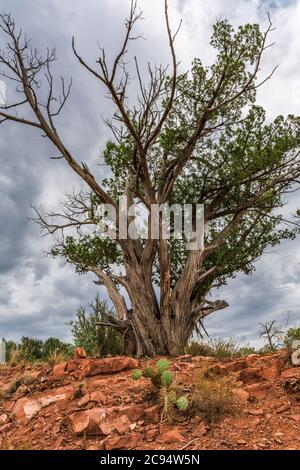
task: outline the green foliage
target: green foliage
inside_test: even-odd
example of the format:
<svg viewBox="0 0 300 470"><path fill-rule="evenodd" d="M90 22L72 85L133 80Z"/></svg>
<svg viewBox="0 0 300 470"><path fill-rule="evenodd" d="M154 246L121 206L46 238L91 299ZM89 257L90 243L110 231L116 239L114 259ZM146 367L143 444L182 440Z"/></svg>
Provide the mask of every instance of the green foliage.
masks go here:
<svg viewBox="0 0 300 470"><path fill-rule="evenodd" d="M284 338L284 343L286 347L291 348L294 341L299 341L300 339L300 327L292 327L294 328L289 328Z"/></svg>
<svg viewBox="0 0 300 470"><path fill-rule="evenodd" d="M150 366L149 366L145 368L142 373L144 378L150 378L154 377L155 373L155 370Z"/></svg>
<svg viewBox="0 0 300 470"><path fill-rule="evenodd" d="M143 375L142 371L138 369L136 369L132 371L132 376L133 380L137 380L141 378Z"/></svg>
<svg viewBox="0 0 300 470"><path fill-rule="evenodd" d="M157 361L156 366L158 370L162 373L168 370L170 365L168 360L164 359L161 359Z"/></svg>
<svg viewBox="0 0 300 470"><path fill-rule="evenodd" d="M76 320L70 322L72 335L73 335L75 344L78 347L83 347L89 355L96 355L100 356L109 354L114 355L120 355L124 353L124 343L121 334L114 328L107 326L102 326L98 324L102 322L107 322L107 316L114 316L115 314L113 310L109 309L106 302L100 300L97 295L95 302L91 303L88 310L83 307L79 308L76 314Z"/></svg>
<svg viewBox="0 0 300 470"><path fill-rule="evenodd" d="M44 341L43 340L26 337L22 337L20 342L8 341L4 339L6 351L6 360L11 367L15 366L24 362L40 362L47 361L50 356L57 353L63 354L65 358L69 358L72 356L74 348L72 345L65 343L58 339L51 337Z"/></svg>
<svg viewBox="0 0 300 470"><path fill-rule="evenodd" d="M161 375L161 382L162 386L164 386L168 387L172 384L173 380L173 376L172 372L168 370L164 370Z"/></svg>
<svg viewBox="0 0 300 470"><path fill-rule="evenodd" d="M176 407L181 411L186 411L188 409L189 403L186 397L182 396L176 400Z"/></svg>

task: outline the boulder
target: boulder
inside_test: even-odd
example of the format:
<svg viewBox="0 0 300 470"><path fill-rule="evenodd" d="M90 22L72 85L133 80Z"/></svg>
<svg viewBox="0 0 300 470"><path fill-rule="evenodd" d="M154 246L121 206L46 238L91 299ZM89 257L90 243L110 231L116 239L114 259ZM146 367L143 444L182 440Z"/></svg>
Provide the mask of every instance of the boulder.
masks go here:
<svg viewBox="0 0 300 470"><path fill-rule="evenodd" d="M45 393L44 393L35 398L26 398L28 397L21 398L17 401L12 410L12 413L16 420L20 424L25 423L33 418L41 409L59 401L70 400L74 398L74 388L71 386L66 386L64 387L57 388Z"/></svg>
<svg viewBox="0 0 300 470"><path fill-rule="evenodd" d="M87 354L84 348L82 347L77 347L75 350L74 355L75 359L85 359L87 356Z"/></svg>

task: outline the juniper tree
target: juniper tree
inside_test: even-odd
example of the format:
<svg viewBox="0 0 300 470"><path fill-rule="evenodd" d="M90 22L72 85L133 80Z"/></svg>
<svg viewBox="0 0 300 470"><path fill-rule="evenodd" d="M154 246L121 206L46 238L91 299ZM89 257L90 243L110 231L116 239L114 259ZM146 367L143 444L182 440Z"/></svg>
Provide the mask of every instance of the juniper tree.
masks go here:
<svg viewBox="0 0 300 470"><path fill-rule="evenodd" d="M280 212L286 194L298 188L300 172L299 151L299 118L292 115L278 117L272 122L267 121L265 111L256 104L256 90L270 78L274 71L259 79L263 55L270 45L269 36L273 29L271 20L264 33L257 24L245 24L236 30L225 20L216 21L210 44L215 50L215 62L207 67L197 57L188 71L181 71L174 47L179 32L170 26L167 1L165 1L166 36L170 47L171 67L149 66L147 78L135 58L136 98L129 96L128 84L132 79L125 58L131 39L138 39L133 30L141 15L136 3L132 2L129 16L125 23L125 38L119 53L109 67L106 53L102 50L94 67L86 61L73 38L72 47L79 64L105 89L113 104L113 120L107 122L112 134L103 151L103 157L111 172L108 178L100 180L73 154L70 143L63 140L55 121L70 94L71 86L62 78L60 97L55 96L56 83L51 66L56 57L54 50L42 55L31 46L30 40L19 31L10 15L2 15L2 32L7 41L0 54L3 76L17 84L20 101L2 106L0 110L1 123L13 122L34 127L51 141L67 164L86 183L86 191L69 195L62 213L37 210L36 218L45 232L55 236L52 255L64 257L80 273L94 272L96 282L105 286L116 311L116 316L107 316L105 323L118 329L124 336L128 349L140 355L171 354L182 351L191 335L199 327L206 316L227 306L224 300L211 301L212 290L224 284L238 272L249 274L254 270L254 262L259 259L267 247L279 244L281 240L294 238L298 229L291 217L287 221ZM114 239L99 235L97 228L99 222L98 209L101 204L109 204L118 211L121 199L126 194L128 200L148 209L154 204L204 204L205 245L197 250L188 250L184 239L164 239L159 218L160 238ZM40 87L41 79L46 77L47 89ZM21 112L25 107L29 108L32 117ZM116 228L121 223L117 215Z"/></svg>

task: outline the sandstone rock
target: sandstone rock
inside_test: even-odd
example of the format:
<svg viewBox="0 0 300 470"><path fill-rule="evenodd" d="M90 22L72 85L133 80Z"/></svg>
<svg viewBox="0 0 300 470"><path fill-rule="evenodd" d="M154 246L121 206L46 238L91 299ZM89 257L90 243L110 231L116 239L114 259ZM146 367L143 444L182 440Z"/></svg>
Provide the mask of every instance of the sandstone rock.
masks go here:
<svg viewBox="0 0 300 470"><path fill-rule="evenodd" d="M289 404L284 404L276 408L276 413L280 414L281 413L288 411L291 409L291 405Z"/></svg>
<svg viewBox="0 0 300 470"><path fill-rule="evenodd" d="M250 397L253 397L257 399L261 399L267 396L271 386L269 384L263 383L252 383L254 384L247 385L245 388L245 390L249 393Z"/></svg>
<svg viewBox="0 0 300 470"><path fill-rule="evenodd" d="M1 426L0 427L0 433L6 432L10 430L12 428L13 424L10 422L9 422Z"/></svg>
<svg viewBox="0 0 300 470"><path fill-rule="evenodd" d="M90 394L90 401L98 403L104 404L107 400L106 396L100 391L95 391Z"/></svg>
<svg viewBox="0 0 300 470"><path fill-rule="evenodd" d="M2 425L6 423L8 419L8 418L7 414L4 413L0 415L0 424Z"/></svg>
<svg viewBox="0 0 300 470"><path fill-rule="evenodd" d="M103 434L99 426L102 421L107 417L108 410L104 408L93 408L93 409L82 411L76 412L70 415L69 418L73 430L76 435L80 435L84 433L84 432L88 435L98 435Z"/></svg>
<svg viewBox="0 0 300 470"><path fill-rule="evenodd" d="M280 376L282 367L281 365L281 361L279 360L274 360L276 361L272 361L271 364L267 365L267 366L262 368L261 373L262 377L267 380L274 380L278 378Z"/></svg>
<svg viewBox="0 0 300 470"><path fill-rule="evenodd" d="M261 358L261 356L257 354L249 354L246 358L245 357L246 367L251 367L257 363Z"/></svg>
<svg viewBox="0 0 300 470"><path fill-rule="evenodd" d="M246 368L247 366L245 359L240 359L228 364L226 364L226 367L229 372L238 372Z"/></svg>
<svg viewBox="0 0 300 470"><path fill-rule="evenodd" d="M89 404L90 398L90 394L88 393L84 395L78 402L78 406L81 407L87 405L88 402Z"/></svg>
<svg viewBox="0 0 300 470"><path fill-rule="evenodd" d="M123 434L130 430L131 425L131 421L128 419L127 415L121 415L121 416L115 419L114 422L114 426L117 431L119 434Z"/></svg>
<svg viewBox="0 0 300 470"><path fill-rule="evenodd" d="M141 434L139 433L134 433L128 436L118 436L109 438L104 441L104 445L106 450L123 449L127 449L135 446L136 442L138 442L141 438Z"/></svg>
<svg viewBox="0 0 300 470"><path fill-rule="evenodd" d="M237 389L233 389L233 393L241 402L246 403L248 400L250 396L248 392L245 390L241 388L235 388Z"/></svg>
<svg viewBox="0 0 300 470"><path fill-rule="evenodd" d="M213 362L217 362L217 359L213 357L207 356L193 356L192 358L192 362L198 363L201 362L208 363Z"/></svg>
<svg viewBox="0 0 300 470"><path fill-rule="evenodd" d="M31 419L43 408L58 401L69 400L74 397L74 388L71 386L66 386L64 387L56 388L35 398L29 398L25 397L18 400L12 410L13 415L18 423L25 423Z"/></svg>
<svg viewBox="0 0 300 470"><path fill-rule="evenodd" d="M299 421L300 423L300 414L294 414L289 417L294 421L298 423Z"/></svg>
<svg viewBox="0 0 300 470"><path fill-rule="evenodd" d="M82 347L77 347L75 350L75 351L74 355L75 359L85 359L87 356L85 349Z"/></svg>
<svg viewBox="0 0 300 470"><path fill-rule="evenodd" d="M190 354L186 354L181 356L176 357L176 360L182 362L188 362L188 363L192 361L193 356Z"/></svg>
<svg viewBox="0 0 300 470"><path fill-rule="evenodd" d="M159 405L156 405L149 408L145 409L144 413L147 420L148 421L152 423L158 423L160 420L160 409Z"/></svg>
<svg viewBox="0 0 300 470"><path fill-rule="evenodd" d="M285 379L294 378L300 378L300 367L294 367L287 369L281 372L281 377Z"/></svg>
<svg viewBox="0 0 300 470"><path fill-rule="evenodd" d="M65 375L67 366L67 362L63 362L59 364L58 364L53 367L53 375L57 378L59 378Z"/></svg>
<svg viewBox="0 0 300 470"><path fill-rule="evenodd" d="M260 416L264 415L264 410L262 409L251 409L247 410L248 414L255 416Z"/></svg>
<svg viewBox="0 0 300 470"><path fill-rule="evenodd" d="M248 384L253 382L257 382L263 380L264 380L261 373L261 368L248 367L248 368L241 370L239 374L239 378L244 384Z"/></svg>
<svg viewBox="0 0 300 470"><path fill-rule="evenodd" d="M159 432L158 429L152 429L146 432L146 440L151 442L152 441L156 438Z"/></svg>
<svg viewBox="0 0 300 470"><path fill-rule="evenodd" d="M128 369L134 369L138 367L138 361L130 357L121 356L119 357L112 357L101 359L89 359L85 360L82 368L84 371L86 376L92 376L100 374L111 374L119 372Z"/></svg>
<svg viewBox="0 0 300 470"><path fill-rule="evenodd" d="M94 408L82 411L76 412L70 415L69 418L74 433L78 435L85 433L88 435L109 435L116 430L123 432L124 426L129 430L131 423L138 421L144 414L144 405L135 405L130 406L107 408Z"/></svg>
<svg viewBox="0 0 300 470"><path fill-rule="evenodd" d="M160 436L161 440L162 440L166 443L179 443L184 441L184 437L183 436L177 428L175 428L167 432Z"/></svg>

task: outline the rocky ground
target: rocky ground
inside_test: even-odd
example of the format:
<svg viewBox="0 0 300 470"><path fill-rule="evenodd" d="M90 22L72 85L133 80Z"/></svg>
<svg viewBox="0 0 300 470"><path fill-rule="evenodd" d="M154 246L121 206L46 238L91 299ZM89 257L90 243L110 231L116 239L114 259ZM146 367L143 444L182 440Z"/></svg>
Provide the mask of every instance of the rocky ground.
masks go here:
<svg viewBox="0 0 300 470"><path fill-rule="evenodd" d="M200 372L206 369L212 370L215 375L230 375L235 382L236 403L233 412L212 424L190 410L177 416L172 424L161 422L161 407L150 398L151 384L146 378L134 382L131 377L131 369L155 362L124 357L99 359L79 358L52 367L48 365L7 367L0 368L0 449L107 449L186 449L190 450L211 449L300 449L300 367L291 366L284 350L269 356L250 355L246 358L217 362L214 358L183 356L172 359L170 368L187 395L191 398L195 381Z"/></svg>

